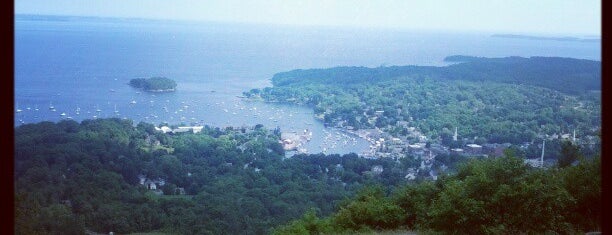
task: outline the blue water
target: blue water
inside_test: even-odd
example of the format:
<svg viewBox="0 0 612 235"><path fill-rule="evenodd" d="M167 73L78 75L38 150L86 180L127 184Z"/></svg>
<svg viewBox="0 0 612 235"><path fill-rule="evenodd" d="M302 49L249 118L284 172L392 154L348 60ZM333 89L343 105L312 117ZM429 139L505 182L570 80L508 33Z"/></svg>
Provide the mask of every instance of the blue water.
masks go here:
<svg viewBox="0 0 612 235"><path fill-rule="evenodd" d="M69 117L75 120L109 117L119 117L154 123L168 122L172 124L196 122L219 127L262 124L272 128L278 126L284 131L301 131L307 129L313 132L313 140L305 146L310 153L320 152L325 134L322 123L314 119L312 109L305 107L246 101L237 98L243 91L272 85L268 82L274 73L301 68L321 68L337 66L424 65L442 66L444 56L459 54L491 57L514 56L557 56L601 60L601 43L594 43L492 38L487 34L368 30L329 28L182 22L99 20L40 21L28 20L15 20L15 107L24 111L15 114L15 125L43 121L57 121ZM141 92L128 86L128 81L134 77L166 76L177 81L179 90L173 93L155 94ZM336 148L328 149L328 153L362 152L369 147L366 141L358 139L356 143L338 144ZM336 130L325 130L335 136ZM57 111L49 110L51 104Z"/></svg>

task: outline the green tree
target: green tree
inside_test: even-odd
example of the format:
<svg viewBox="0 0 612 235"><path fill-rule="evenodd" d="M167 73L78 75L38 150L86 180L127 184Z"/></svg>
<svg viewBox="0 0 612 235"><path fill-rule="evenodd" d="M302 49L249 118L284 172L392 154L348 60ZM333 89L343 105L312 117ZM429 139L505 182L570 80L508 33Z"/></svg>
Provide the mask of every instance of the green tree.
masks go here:
<svg viewBox="0 0 612 235"><path fill-rule="evenodd" d="M569 141L565 141L561 143L561 149L559 157L557 161L558 167L563 168L569 166L575 162L577 160L582 157L580 151L579 147L573 144L573 143Z"/></svg>

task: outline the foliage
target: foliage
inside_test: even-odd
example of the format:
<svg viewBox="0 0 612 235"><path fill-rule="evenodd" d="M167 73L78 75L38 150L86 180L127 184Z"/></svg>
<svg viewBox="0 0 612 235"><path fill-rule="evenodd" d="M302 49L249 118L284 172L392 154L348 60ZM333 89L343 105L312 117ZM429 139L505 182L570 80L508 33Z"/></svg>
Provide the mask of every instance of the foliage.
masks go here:
<svg viewBox="0 0 612 235"><path fill-rule="evenodd" d="M165 77L152 77L147 79L145 78L141 78L131 79L129 83L132 86L136 88L141 88L147 91L158 91L173 90L175 89L177 85L175 81Z"/></svg>
<svg viewBox="0 0 612 235"><path fill-rule="evenodd" d="M541 169L531 168L524 164L522 160L512 155L495 159L473 160L462 165L456 174L442 177L437 182L423 182L398 188L392 195L385 197L380 190L372 189L364 190L334 214L327 218L317 219L319 224L326 224L320 221L332 221L334 232L355 233L364 229L383 228L387 230L393 230L410 228L425 231L455 234L509 234L578 233L599 230L601 225L601 182L600 159L582 160L578 165L561 168ZM290 224L295 225L306 222L304 218Z"/></svg>
<svg viewBox="0 0 612 235"><path fill-rule="evenodd" d="M201 133L164 134L155 130L153 125L145 123L134 124L131 120L111 119L76 121L47 122L23 125L15 128L15 216L16 234L82 234L86 230L107 233L111 231L118 233L157 231L175 234L235 234L239 233L262 234L270 232L271 228L300 217L308 208L317 208L318 214L326 216L332 213L340 202L356 193L363 185L384 184L390 188L405 181L394 172L404 173L412 165L390 159L363 159L354 154L341 155L297 155L287 159L278 141L279 130L268 130L262 126L244 129L204 127ZM385 168L381 175L367 174L375 164ZM156 182L157 192L140 183L145 179ZM161 149L173 149L172 153Z"/></svg>
<svg viewBox="0 0 612 235"><path fill-rule="evenodd" d="M601 72L601 62L563 58L531 57L481 58L460 56L449 58L466 62L442 67L412 66L398 66L373 68L355 67L340 67L325 69L297 70L275 74L272 80L274 86L245 93L251 97L259 97L271 102L287 102L311 105L318 116L329 126L350 126L356 129L378 128L396 137L406 137L411 141L417 141L409 135L406 126L414 127L431 140L447 146L475 143L511 143L517 145L555 135L576 131L581 139L596 135L594 128L601 126L601 98L590 90L600 90ZM458 127L459 141L452 141L453 130ZM559 151L548 151L556 155Z"/></svg>

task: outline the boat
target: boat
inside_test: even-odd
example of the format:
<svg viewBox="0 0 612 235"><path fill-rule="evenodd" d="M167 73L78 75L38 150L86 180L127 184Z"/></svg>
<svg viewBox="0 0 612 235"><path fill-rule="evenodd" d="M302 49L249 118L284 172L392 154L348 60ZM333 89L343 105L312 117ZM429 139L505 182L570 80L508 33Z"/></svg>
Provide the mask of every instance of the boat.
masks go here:
<svg viewBox="0 0 612 235"><path fill-rule="evenodd" d="M116 105L114 105L114 113L118 114L119 112L116 107Z"/></svg>
<svg viewBox="0 0 612 235"><path fill-rule="evenodd" d="M62 116L66 116L66 113L63 112L59 115Z"/></svg>
<svg viewBox="0 0 612 235"><path fill-rule="evenodd" d="M51 102L50 103L49 109L51 110L54 110L55 109Z"/></svg>
<svg viewBox="0 0 612 235"><path fill-rule="evenodd" d="M18 113L22 112L22 110L18 108L18 103L16 106L16 112Z"/></svg>
<svg viewBox="0 0 612 235"><path fill-rule="evenodd" d="M129 103L131 104L135 104L138 103L134 100L133 100Z"/></svg>
<svg viewBox="0 0 612 235"><path fill-rule="evenodd" d="M77 105L76 112L75 112L78 116L80 113L80 109Z"/></svg>

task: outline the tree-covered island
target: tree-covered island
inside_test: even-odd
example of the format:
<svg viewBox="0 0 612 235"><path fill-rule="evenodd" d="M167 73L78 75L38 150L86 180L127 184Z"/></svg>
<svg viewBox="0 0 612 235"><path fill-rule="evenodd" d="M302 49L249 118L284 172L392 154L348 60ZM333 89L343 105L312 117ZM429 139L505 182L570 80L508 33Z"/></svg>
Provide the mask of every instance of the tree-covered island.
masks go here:
<svg viewBox="0 0 612 235"><path fill-rule="evenodd" d="M139 88L149 92L172 92L176 90L177 85L175 81L171 79L164 77L152 77L150 78L138 78L130 80L129 85L135 88Z"/></svg>

